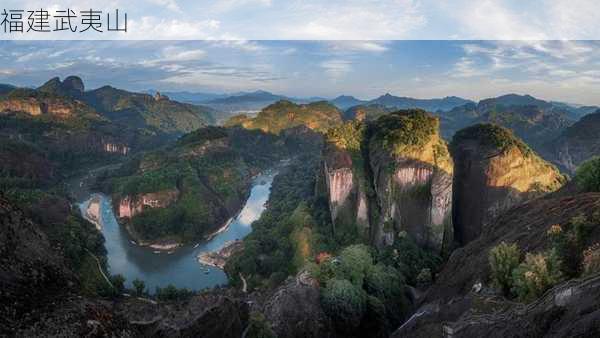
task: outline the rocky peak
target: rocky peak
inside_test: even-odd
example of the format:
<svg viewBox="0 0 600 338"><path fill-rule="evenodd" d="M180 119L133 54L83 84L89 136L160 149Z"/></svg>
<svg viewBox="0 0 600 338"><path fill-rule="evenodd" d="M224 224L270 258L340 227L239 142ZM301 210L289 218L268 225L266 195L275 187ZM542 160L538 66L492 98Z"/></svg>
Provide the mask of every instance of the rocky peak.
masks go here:
<svg viewBox="0 0 600 338"><path fill-rule="evenodd" d="M556 168L542 159L525 144L508 130L500 126L489 124L479 124L457 132L451 144L451 152L454 160L453 221L457 238L463 245L479 237L483 227L505 210L517 204L560 188L565 180Z"/></svg>
<svg viewBox="0 0 600 338"><path fill-rule="evenodd" d="M370 126L369 153L369 162L381 217L374 232L375 243L380 245L392 242L399 232L405 232L415 240L418 244L440 250L446 241L451 241L452 172L453 168L447 147L439 133L439 119L422 110L406 110L382 116Z"/></svg>
<svg viewBox="0 0 600 338"><path fill-rule="evenodd" d="M83 93L85 89L84 84L81 78L76 76L68 76L68 77L64 79L63 83L62 83L65 88L66 89L76 91L82 93Z"/></svg>
<svg viewBox="0 0 600 338"><path fill-rule="evenodd" d="M65 80L61 82L59 77L55 77L46 82L45 84L38 88L39 91L44 93L58 96L62 96L74 98L81 98L83 94L85 88L82 79L76 76L68 76Z"/></svg>
<svg viewBox="0 0 600 338"><path fill-rule="evenodd" d="M165 95L163 95L159 92L157 91L154 96L154 100L157 101L161 101L165 100L165 101L169 100L169 97Z"/></svg>

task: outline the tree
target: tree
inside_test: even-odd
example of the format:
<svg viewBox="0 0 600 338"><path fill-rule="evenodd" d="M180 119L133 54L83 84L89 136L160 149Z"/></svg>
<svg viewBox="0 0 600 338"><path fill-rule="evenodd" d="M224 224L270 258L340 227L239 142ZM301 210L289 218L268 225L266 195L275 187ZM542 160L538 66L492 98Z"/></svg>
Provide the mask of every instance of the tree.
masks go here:
<svg viewBox="0 0 600 338"><path fill-rule="evenodd" d="M347 279L357 286L362 287L363 281L367 272L373 265L373 258L368 247L363 244L358 244L349 246L343 249L339 257L340 270L342 274L341 278Z"/></svg>
<svg viewBox="0 0 600 338"><path fill-rule="evenodd" d="M600 192L600 157L594 157L580 165L576 172L574 179L579 188L587 192Z"/></svg>
<svg viewBox="0 0 600 338"><path fill-rule="evenodd" d="M328 315L341 329L352 329L357 327L360 323L366 308L366 296L362 289L354 285L350 281L343 279L332 279L327 282L327 286L322 289L321 299L324 310Z"/></svg>
<svg viewBox="0 0 600 338"><path fill-rule="evenodd" d="M492 281L495 287L502 291L505 296L507 297L513 286L513 271L518 267L520 260L520 253L516 244L509 244L502 242L490 250L488 259L490 264Z"/></svg>
<svg viewBox="0 0 600 338"><path fill-rule="evenodd" d="M145 283L144 281L137 278L136 278L132 283L136 291L136 295L139 296L140 296L144 293L145 287Z"/></svg>
<svg viewBox="0 0 600 338"><path fill-rule="evenodd" d="M117 293L119 294L123 293L123 292L125 288L125 281L126 281L125 277L120 274L115 275L111 276L111 281Z"/></svg>

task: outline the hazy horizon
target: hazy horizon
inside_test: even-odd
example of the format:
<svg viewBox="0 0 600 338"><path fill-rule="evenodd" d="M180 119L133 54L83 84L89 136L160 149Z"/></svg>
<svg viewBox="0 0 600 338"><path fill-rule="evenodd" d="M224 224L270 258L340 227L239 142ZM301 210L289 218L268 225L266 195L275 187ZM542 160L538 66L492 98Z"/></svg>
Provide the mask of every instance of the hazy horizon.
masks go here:
<svg viewBox="0 0 600 338"><path fill-rule="evenodd" d="M224 94L262 90L290 97L321 97L331 99L341 95L351 95L364 101L389 93L393 95L420 98L436 98L456 96L476 101L511 93L528 94L540 99L586 105L600 105L600 98L597 94L600 90L600 42L596 41L242 41L210 41L55 41L1 42L0 59L4 62L0 69L0 83L31 87L39 86L52 77L81 76L88 90L107 85L132 91L158 90L163 92L178 91Z"/></svg>

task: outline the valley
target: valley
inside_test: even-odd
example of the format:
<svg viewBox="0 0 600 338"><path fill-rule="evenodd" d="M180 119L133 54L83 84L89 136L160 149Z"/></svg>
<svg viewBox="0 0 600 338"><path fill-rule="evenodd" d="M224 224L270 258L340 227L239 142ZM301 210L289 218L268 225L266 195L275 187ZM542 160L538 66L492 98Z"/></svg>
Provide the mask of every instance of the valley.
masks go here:
<svg viewBox="0 0 600 338"><path fill-rule="evenodd" d="M432 99L418 99L387 94L368 101L345 95L333 99L297 98L260 91L232 95L180 92L146 94L119 89L106 85L87 91L81 78L70 75L63 80L53 78L37 88L0 87L0 211L2 226L0 237L0 334L90 336L328 337L561 336L589 327L585 334L597 331L600 263L600 157L597 108L540 100L528 95L508 94L475 102L454 96ZM236 115L231 112L257 110L256 114Z"/></svg>

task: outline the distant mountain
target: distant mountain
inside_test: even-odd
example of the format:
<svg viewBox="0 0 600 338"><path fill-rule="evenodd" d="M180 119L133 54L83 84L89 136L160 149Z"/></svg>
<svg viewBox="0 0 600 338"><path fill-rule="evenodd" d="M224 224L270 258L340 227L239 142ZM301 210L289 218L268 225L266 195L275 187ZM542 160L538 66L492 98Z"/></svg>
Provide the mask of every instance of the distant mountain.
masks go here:
<svg viewBox="0 0 600 338"><path fill-rule="evenodd" d="M579 165L594 156L600 156L600 109L597 109L594 113L588 114L583 117L577 122L563 131L559 137L549 142L547 149L551 159L560 167L570 173L573 174Z"/></svg>
<svg viewBox="0 0 600 338"><path fill-rule="evenodd" d="M383 105L379 104L361 104L349 108L344 111L343 116L345 120L359 120L361 121L366 120L368 121L377 119L381 116L395 111L395 108L389 108Z"/></svg>
<svg viewBox="0 0 600 338"><path fill-rule="evenodd" d="M231 95L210 100L204 104L218 111L215 116L217 123L222 123L235 115L244 114L250 116L255 116L259 111L276 102L284 100L298 104L304 104L314 102L325 101L325 99L318 97L299 98L297 97L289 97L282 95L274 94L270 92L262 90L236 93Z"/></svg>
<svg viewBox="0 0 600 338"><path fill-rule="evenodd" d="M168 91L166 92L161 92L162 94L167 96L171 99L177 101L185 103L196 104L204 104L209 101L224 98L230 96L226 94L209 93L201 92L175 91ZM143 92L150 95L154 95L159 91L155 90L147 90Z"/></svg>
<svg viewBox="0 0 600 338"><path fill-rule="evenodd" d="M330 100L330 104L331 103L340 109L345 110L351 107L365 104L368 101L361 100L354 97L353 96L341 95L332 100Z"/></svg>
<svg viewBox="0 0 600 338"><path fill-rule="evenodd" d="M156 128L164 133L180 134L192 131L198 128L214 122L213 109L207 107L174 101L163 95L158 94L154 96L126 91L109 86L105 86L84 93L83 100L104 116L113 121L127 124L140 128L148 126Z"/></svg>
<svg viewBox="0 0 600 338"><path fill-rule="evenodd" d="M85 88L82 79L76 76L69 76L62 81L57 77L52 78L36 90L44 93L52 95L67 97L78 99L82 98Z"/></svg>
<svg viewBox="0 0 600 338"><path fill-rule="evenodd" d="M0 84L0 95L4 95L17 88L11 85L5 84Z"/></svg>
<svg viewBox="0 0 600 338"><path fill-rule="evenodd" d="M473 101L454 96L442 98L426 99L419 99L407 97L400 97L394 96L388 93L368 102L368 104L376 104L384 106L388 108L401 109L408 109L419 108L430 112L443 111L448 111L456 107L472 102Z"/></svg>
<svg viewBox="0 0 600 338"><path fill-rule="evenodd" d="M246 103L256 103L271 102L275 102L279 100L286 99L286 97L281 95L277 95L266 91L259 90L253 92L241 94L242 95L231 96L223 98L214 99L207 102L209 104L224 105L228 105Z"/></svg>
<svg viewBox="0 0 600 338"><path fill-rule="evenodd" d="M277 134L284 130L300 126L305 126L313 130L320 132L325 132L331 127L342 123L342 112L333 105L325 101L314 102L307 104L297 104L288 100L280 100L266 107L259 112L256 117L252 118L245 115L240 115L232 117L225 125L230 126L239 125L247 129L259 129L265 132Z"/></svg>
<svg viewBox="0 0 600 338"><path fill-rule="evenodd" d="M528 95L509 94L493 98L485 99L476 104L471 103L460 106L441 114L442 120L442 130L444 137L449 138L458 130L477 123L492 123L503 126L509 129L540 153L545 144L559 135L564 130L575 122L570 111L547 101L541 100Z"/></svg>

